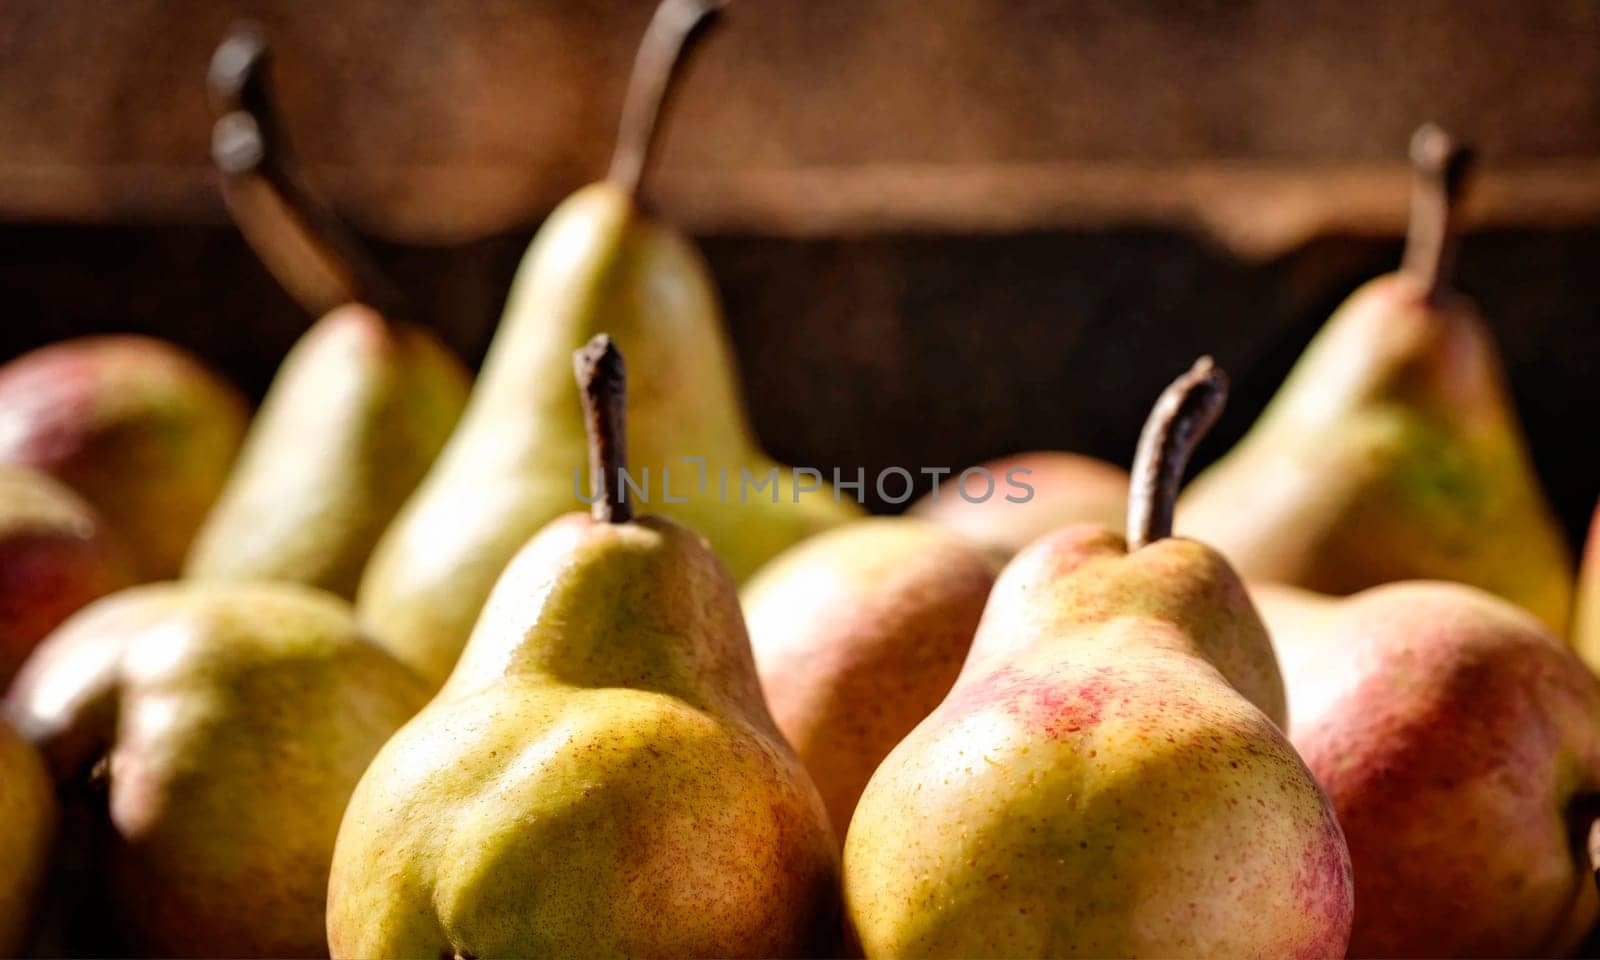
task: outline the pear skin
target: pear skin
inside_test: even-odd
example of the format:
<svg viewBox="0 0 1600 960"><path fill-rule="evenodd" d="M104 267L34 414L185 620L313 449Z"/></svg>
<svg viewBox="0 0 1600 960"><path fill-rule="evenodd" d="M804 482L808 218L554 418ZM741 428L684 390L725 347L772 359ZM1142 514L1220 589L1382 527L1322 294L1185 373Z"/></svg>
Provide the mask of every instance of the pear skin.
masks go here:
<svg viewBox="0 0 1600 960"><path fill-rule="evenodd" d="M358 610L399 656L439 684L446 678L499 574L519 548L545 524L580 505L573 469L584 462L585 439L579 404L570 389L567 368L571 352L602 331L628 344L636 373L629 410L638 438L629 454L633 479L649 486L649 507L705 535L739 581L781 550L803 538L862 514L855 502L840 501L827 485L796 495L796 475L761 453L744 418L735 368L709 269L689 241L641 210L634 183L623 177L587 186L563 202L546 220L517 271L504 313L465 413L437 463L380 542L358 592ZM701 0L666 0L644 43L634 87L667 80L653 71L707 11ZM648 117L625 128L618 151L649 137ZM630 96L626 117L641 98Z"/></svg>
<svg viewBox="0 0 1600 960"><path fill-rule="evenodd" d="M1510 599L1564 634L1573 572L1559 527L1539 488L1491 334L1471 302L1447 288L1442 251L1430 259L1417 253L1452 241L1450 219L1458 184L1429 184L1444 178L1442 170L1419 165L1419 212L1414 215L1407 270L1371 281L1352 294L1317 335L1256 424L1234 450L1195 480L1179 505L1180 530L1219 548L1251 582L1281 582L1325 593L1348 594L1389 581L1436 578L1470 583ZM1425 127L1418 143L1443 134Z"/></svg>
<svg viewBox="0 0 1600 960"><path fill-rule="evenodd" d="M98 597L132 584L134 577L132 564L120 540L81 498L46 474L24 468L0 465L0 690L6 688L38 643L71 614Z"/></svg>
<svg viewBox="0 0 1600 960"><path fill-rule="evenodd" d="M57 821L56 801L50 779L40 758L4 719L0 718L0 899L0 955L18 956L24 945L44 880Z"/></svg>
<svg viewBox="0 0 1600 960"><path fill-rule="evenodd" d="M835 528L790 548L761 569L740 593L765 697L780 730L798 754L822 794L837 835L843 836L860 792L888 752L941 701L960 672L999 565L979 547L935 525L909 517L877 517Z"/></svg>
<svg viewBox="0 0 1600 960"><path fill-rule="evenodd" d="M316 956L325 954L324 911L329 865L340 817L357 780L384 741L427 700L425 685L361 633L346 605L331 595L294 584L158 584L121 591L90 605L50 636L19 675L7 704L20 731L40 748L63 795L73 797L94 829L89 882L98 889L68 891L92 904L104 897L117 943L91 947L92 954L117 949L158 956Z"/></svg>
<svg viewBox="0 0 1600 960"><path fill-rule="evenodd" d="M290 581L315 586L352 600L371 551L445 442L465 402L469 379L458 361L434 337L419 328L394 325L365 305L351 304L335 310L312 327L287 356L250 429L233 473L189 551L184 571L186 578Z"/></svg>
<svg viewBox="0 0 1600 960"><path fill-rule="evenodd" d="M995 584L965 667L948 696L885 760L860 798L845 845L844 878L847 916L867 957L1339 956L1344 952L1352 907L1349 857L1331 806L1278 727L1285 709L1281 682L1269 640L1238 578L1219 554L1201 543L1169 537L1171 503L1187 448L1220 406L1220 374L1201 365L1170 387L1145 431L1129 509L1136 547L1102 528L1074 527L1048 534L1017 554ZM1164 420L1209 390L1211 411ZM1156 469L1142 451L1149 445L1169 451L1155 455Z"/></svg>
<svg viewBox="0 0 1600 960"><path fill-rule="evenodd" d="M1593 926L1600 908L1584 838L1600 807L1600 685L1566 645L1527 612L1480 589L1441 582L1407 582L1336 599L1271 587L1253 591L1282 654L1292 713L1291 738L1331 798L1349 843L1356 884L1356 910L1349 954L1355 957L1568 956Z"/></svg>
<svg viewBox="0 0 1600 960"><path fill-rule="evenodd" d="M328 940L334 956L790 956L835 952L837 940L837 854L822 800L764 706L733 581L700 536L662 517L633 518L626 493L602 480L594 517L570 514L551 523L522 549L501 577L463 655L435 700L386 745L359 784L340 829L328 897ZM603 336L587 351L586 391L620 390L621 357ZM591 422L597 476L612 477L621 458L620 398L603 428Z"/></svg>
<svg viewBox="0 0 1600 960"><path fill-rule="evenodd" d="M133 557L141 581L175 577L192 538L222 488L245 431L248 405L237 391L190 354L169 343L143 336L110 335L78 338L40 348L0 366L0 462L35 468L66 484L87 501L121 537Z"/></svg>
<svg viewBox="0 0 1600 960"><path fill-rule="evenodd" d="M988 498L978 498L983 491L981 478L974 479L968 492L976 500L966 500L953 482L944 483L938 497L924 495L907 512L950 529L987 548L1003 562L1037 538L1058 528L1089 523L1119 530L1125 522L1128 474L1118 466L1086 456L1063 452L1041 451L1001 458L981 464L996 480L996 491ZM1007 481L1010 476L1032 488L1030 493L1016 492ZM1008 495L1030 497L1021 504L1007 499Z"/></svg>
<svg viewBox="0 0 1600 960"><path fill-rule="evenodd" d="M1574 619L1571 639L1576 650L1593 671L1600 673L1600 503L1597 503L1583 556L1576 596Z"/></svg>

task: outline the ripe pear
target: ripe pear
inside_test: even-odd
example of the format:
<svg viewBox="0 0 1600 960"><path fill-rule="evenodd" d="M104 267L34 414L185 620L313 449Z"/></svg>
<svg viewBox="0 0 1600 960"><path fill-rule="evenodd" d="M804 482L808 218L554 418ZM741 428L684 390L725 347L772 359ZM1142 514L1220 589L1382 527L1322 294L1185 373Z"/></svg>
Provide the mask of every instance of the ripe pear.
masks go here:
<svg viewBox="0 0 1600 960"><path fill-rule="evenodd" d="M1107 530L1081 525L1045 535L1013 558L994 587L963 672L947 697L884 761L860 798L844 849L844 884L848 916L867 957L1342 956L1352 911L1350 857L1328 801L1282 733L1283 689L1270 643L1241 582L1218 552L1199 542L1170 537L1172 503L1189 450L1219 411L1226 382L1206 357L1164 392L1145 428L1132 474L1128 541Z"/></svg>
<svg viewBox="0 0 1600 960"><path fill-rule="evenodd" d="M837 923L837 855L820 796L767 713L733 583L702 537L660 516L633 517L627 489L617 479L625 460L622 356L602 334L575 356L591 440L591 477L597 493L592 517L571 513L550 524L520 551L500 579L456 668L433 702L386 745L357 787L339 834L328 898L328 939L334 957L462 956L786 956L830 950Z"/></svg>
<svg viewBox="0 0 1600 960"><path fill-rule="evenodd" d="M1401 271L1369 282L1345 301L1310 345L1260 419L1235 449L1195 480L1181 502L1179 529L1219 548L1249 580L1282 582L1326 593L1347 594L1391 580L1437 578L1472 583L1526 607L1559 633L1566 629L1572 574L1566 546L1534 473L1491 334L1472 304L1448 286L1456 202L1468 157L1435 127L1423 127L1412 144L1418 183L1406 259Z"/></svg>
<svg viewBox="0 0 1600 960"><path fill-rule="evenodd" d="M46 474L25 468L0 465L0 690L4 690L35 646L66 618L92 600L133 583L133 567L121 542L84 500Z"/></svg>
<svg viewBox="0 0 1600 960"><path fill-rule="evenodd" d="M267 45L256 32L240 29L221 45L213 59L212 87L223 111L216 128L214 152L235 218L292 292L314 286L269 226L274 207L300 223L301 241L338 268L334 307L308 330L285 358L249 431L236 466L188 554L184 576L201 579L278 580L305 583L353 600L365 564L380 536L440 451L465 404L469 378L459 361L428 330L393 321L369 304L370 292L386 285L301 183L289 147L277 125L267 85ZM315 313L321 304L309 297L305 305Z"/></svg>
<svg viewBox="0 0 1600 960"><path fill-rule="evenodd" d="M1543 623L1519 608L1476 587L1442 582L1413 581L1374 588L1343 599L1267 585L1252 588L1281 654L1290 699L1292 740L1331 798L1350 845L1357 902L1349 955L1357 957L1568 956L1594 924L1599 908L1586 842L1600 807L1600 683Z"/></svg>
<svg viewBox="0 0 1600 960"><path fill-rule="evenodd" d="M114 929L118 948L156 956L316 956L325 954L324 911L329 865L340 817L357 780L382 743L426 701L426 685L361 633L347 605L330 594L295 584L168 584L141 586L106 597L77 614L47 639L16 680L7 705L21 732L40 747L63 795L81 807L73 816L92 825L84 879L67 887L93 905L103 899L110 916L93 926ZM97 912L88 907L66 910L68 917Z"/></svg>
<svg viewBox="0 0 1600 960"><path fill-rule="evenodd" d="M940 527L909 517L878 517L858 521L818 535L790 548L763 567L742 590L741 597L761 684L777 726L795 750L821 792L837 835L843 837L862 789L888 752L940 703L960 672L999 564L981 548Z"/></svg>
<svg viewBox="0 0 1600 960"><path fill-rule="evenodd" d="M984 546L1004 561L1041 536L1056 529L1077 524L1093 524L1119 530L1125 523L1128 474L1118 466L1090 457L1064 452L1045 451L1018 454L980 464L996 482L995 491L986 497L982 477L969 481L966 493L953 484L945 484L937 495L927 494L912 505L909 513L948 528ZM1017 492L1007 483L1008 477L1032 489ZM1020 503L1007 497L1028 498Z"/></svg>
<svg viewBox="0 0 1600 960"><path fill-rule="evenodd" d="M449 673L496 579L514 553L541 527L577 504L575 466L585 457L580 405L563 385L569 353L603 330L630 344L638 373L631 414L639 430L629 458L653 508L704 535L740 581L789 544L861 513L854 502L839 502L826 486L798 494L799 477L761 454L742 413L736 374L707 266L690 242L641 209L636 193L658 111L680 45L710 10L707 0L664 0L642 45L610 177L575 193L549 216L518 270L503 317L460 425L423 483L379 544L357 596L361 614L399 655L438 683Z"/></svg>
<svg viewBox="0 0 1600 960"><path fill-rule="evenodd" d="M43 763L32 748L2 719L0 719L0 956L19 956L33 919L37 898L43 883L57 822L55 795Z"/></svg>
<svg viewBox="0 0 1600 960"><path fill-rule="evenodd" d="M144 336L110 335L76 338L37 349L0 366L0 462L40 469L75 490L111 525L131 551L141 581L175 577L193 535L221 489L244 433L248 406L237 390L185 351L172 344Z"/></svg>
<svg viewBox="0 0 1600 960"><path fill-rule="evenodd" d="M1600 674L1600 501L1598 503L1590 526L1579 575L1571 640L1580 657L1596 672Z"/></svg>

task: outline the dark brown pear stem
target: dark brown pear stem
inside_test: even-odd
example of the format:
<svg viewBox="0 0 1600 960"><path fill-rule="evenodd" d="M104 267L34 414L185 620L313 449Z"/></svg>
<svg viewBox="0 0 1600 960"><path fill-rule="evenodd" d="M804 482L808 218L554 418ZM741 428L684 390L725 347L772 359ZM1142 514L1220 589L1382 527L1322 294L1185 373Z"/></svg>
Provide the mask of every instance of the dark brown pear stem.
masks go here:
<svg viewBox="0 0 1600 960"><path fill-rule="evenodd" d="M1127 521L1127 539L1131 551L1172 535L1174 508L1182 479L1194 448L1218 418L1227 398L1228 378L1209 356L1203 356L1186 372L1171 383L1158 398L1142 430L1132 468Z"/></svg>
<svg viewBox="0 0 1600 960"><path fill-rule="evenodd" d="M384 315L394 317L402 306L394 287L352 233L305 184L277 111L270 85L271 52L260 29L247 23L234 26L214 53L208 74L208 89L218 118L213 129L212 158L222 176L223 196L242 233L280 283L309 312L317 316L348 302L368 303Z"/></svg>
<svg viewBox="0 0 1600 960"><path fill-rule="evenodd" d="M597 522L620 524L629 522L634 514L623 479L627 466L626 421L625 417L626 375L623 355L606 333L597 335L573 354L574 373L580 390L589 450L591 495L596 497L590 511Z"/></svg>
<svg viewBox="0 0 1600 960"><path fill-rule="evenodd" d="M1431 303L1450 289L1458 243L1460 199L1473 162L1473 151L1454 140L1446 131L1433 124L1425 124L1414 133L1410 147L1410 155L1414 171L1412 207L1401 271L1421 282Z"/></svg>
<svg viewBox="0 0 1600 960"><path fill-rule="evenodd" d="M713 23L726 0L662 0L655 12L638 49L624 101L618 134L607 178L636 198L664 115L669 107L675 82L695 45L694 40L705 35L704 27Z"/></svg>

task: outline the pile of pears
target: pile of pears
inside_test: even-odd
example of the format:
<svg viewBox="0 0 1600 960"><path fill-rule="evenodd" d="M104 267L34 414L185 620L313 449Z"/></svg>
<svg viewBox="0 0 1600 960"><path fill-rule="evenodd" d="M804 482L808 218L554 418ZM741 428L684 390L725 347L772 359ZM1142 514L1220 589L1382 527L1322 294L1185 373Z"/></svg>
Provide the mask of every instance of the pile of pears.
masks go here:
<svg viewBox="0 0 1600 960"><path fill-rule="evenodd" d="M1600 920L1600 505L1580 574L1543 498L1487 324L1451 282L1470 153L1432 125L1417 131L1412 221L1401 268L1358 289L1328 322L1240 445L1185 487L1186 467L1227 400L1227 375L1204 356L1156 398L1126 468L1067 451L1023 451L982 465L991 475L1026 475L1035 495L1023 503L951 490L880 518L763 454L748 425L710 271L694 246L643 202L652 149L689 52L715 19L716 0L663 0L640 43L609 174L553 211L519 267L486 360L474 379L302 175L271 89L271 51L259 27L235 27L211 60L212 155L238 229L310 321L255 412L227 380L175 345L130 335L53 343L0 368L0 955L241 957L1243 957L1564 956L1578 949Z"/></svg>

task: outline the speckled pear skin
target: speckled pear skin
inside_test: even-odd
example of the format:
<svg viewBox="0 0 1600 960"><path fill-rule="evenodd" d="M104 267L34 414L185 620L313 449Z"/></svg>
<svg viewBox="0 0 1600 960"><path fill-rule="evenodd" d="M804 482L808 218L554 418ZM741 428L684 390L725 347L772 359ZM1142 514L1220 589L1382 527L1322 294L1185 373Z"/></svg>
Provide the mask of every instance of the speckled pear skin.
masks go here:
<svg viewBox="0 0 1600 960"><path fill-rule="evenodd" d="M977 502L964 499L955 485L958 474L942 483L939 498L925 494L907 512L948 528L985 547L1004 562L1040 536L1067 526L1091 524L1119 530L1125 525L1129 479L1127 472L1118 466L1090 457L1065 452L1037 451L1001 458L981 464L995 479L995 492L985 499L980 497L986 487L983 477L975 475L969 482L968 492ZM1012 471L1029 471L1015 474L1015 482L1032 486L1031 499L1019 504L1005 498L1028 496L1007 480Z"/></svg>
<svg viewBox="0 0 1600 960"><path fill-rule="evenodd" d="M96 598L133 583L133 567L121 542L85 501L48 475L27 468L0 465L0 691L9 685L20 666L41 640L71 614Z"/></svg>
<svg viewBox="0 0 1600 960"><path fill-rule="evenodd" d="M1441 304L1429 305L1423 284L1401 273L1373 280L1352 295L1314 339L1256 425L1232 452L1194 480L1179 503L1178 531L1217 546L1250 581L1274 581L1339 595L1396 580L1434 578L1471 583L1525 606L1559 633L1565 633L1573 574L1566 544L1534 474L1491 335L1469 300L1448 293Z"/></svg>
<svg viewBox="0 0 1600 960"><path fill-rule="evenodd" d="M380 745L427 700L426 685L363 635L346 604L331 595L294 584L159 584L133 588L102 599L69 620L47 640L13 685L7 706L20 731L40 747L62 790L88 796L81 778L95 778L106 840L95 852L113 914L111 925L132 956L297 957L325 955L324 903L334 839L348 796Z"/></svg>
<svg viewBox="0 0 1600 960"><path fill-rule="evenodd" d="M742 413L736 377L708 268L690 242L640 212L625 190L601 182L577 192L549 216L517 272L504 316L460 425L423 483L380 542L357 594L362 616L397 654L439 684L448 675L496 579L517 550L549 521L580 506L573 471L587 461L579 401L571 389L570 354L601 331L629 345L630 474L641 482L649 471L651 494L640 507L672 518L703 534L739 581L787 545L862 513L852 501L835 502L831 489L803 494L793 503L793 475L758 451ZM740 503L741 467L758 479L776 469L779 490L775 504L771 485ZM664 468L671 468L671 496L687 503L667 502L660 487ZM680 457L706 457L706 489L699 489L699 467ZM719 471L729 470L728 502L722 502Z"/></svg>
<svg viewBox="0 0 1600 960"><path fill-rule="evenodd" d="M1409 582L1378 587L1342 600L1270 587L1253 589L1280 650L1290 693L1293 741L1332 799L1349 842L1357 889L1351 957L1570 956L1600 914L1583 842L1589 821L1600 809L1600 684L1556 636L1528 613L1480 589L1441 582Z"/></svg>
<svg viewBox="0 0 1600 960"><path fill-rule="evenodd" d="M49 473L81 495L120 535L134 558L141 581L175 577L191 540L222 487L244 433L249 406L237 390L178 346L140 335L79 337L34 350L0 367L0 461L30 467Z"/></svg>
<svg viewBox="0 0 1600 960"><path fill-rule="evenodd" d="M860 792L885 756L942 700L959 674L999 567L983 549L938 526L909 517L875 517L827 531L788 549L762 568L742 590L741 597L763 691L778 726L805 765L827 805L836 835L843 838Z"/></svg>
<svg viewBox="0 0 1600 960"><path fill-rule="evenodd" d="M470 378L458 360L428 332L416 326L392 325L366 305L352 304L336 309L312 326L286 357L253 422L231 477L188 553L183 575L198 579L271 580L305 583L353 600L364 567L381 534L420 481L449 436L465 404Z"/></svg>
<svg viewBox="0 0 1600 960"><path fill-rule="evenodd" d="M868 957L1189 957L1342 957L1352 909L1349 857L1329 803L1274 722L1283 712L1282 688L1268 639L1237 577L1215 551L1192 541L1165 538L1129 554L1118 535L1079 526L1045 536L1018 555L999 577L962 675L944 702L889 755L860 799L845 845L844 873L847 914Z"/></svg>
<svg viewBox="0 0 1600 960"><path fill-rule="evenodd" d="M1579 655L1595 672L1600 673L1600 503L1598 503L1590 526L1579 575L1571 637L1572 643Z"/></svg>
<svg viewBox="0 0 1600 960"><path fill-rule="evenodd" d="M58 820L54 790L42 761L31 747L6 722L0 718L0 900L0 955L19 956L36 910L38 896L44 882L51 847Z"/></svg>
<svg viewBox="0 0 1600 960"><path fill-rule="evenodd" d="M501 578L456 669L433 702L388 743L360 782L341 827L329 893L328 938L334 957L467 956L786 956L837 952L837 859L824 807L805 771L778 733L763 703L732 581L698 535L660 517L613 525L571 514L549 525L520 552Z"/></svg>

